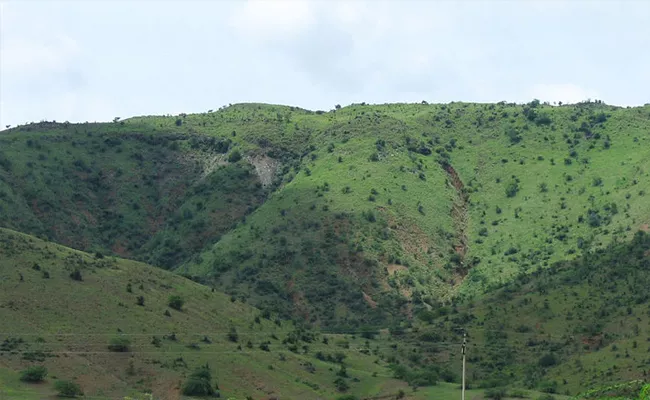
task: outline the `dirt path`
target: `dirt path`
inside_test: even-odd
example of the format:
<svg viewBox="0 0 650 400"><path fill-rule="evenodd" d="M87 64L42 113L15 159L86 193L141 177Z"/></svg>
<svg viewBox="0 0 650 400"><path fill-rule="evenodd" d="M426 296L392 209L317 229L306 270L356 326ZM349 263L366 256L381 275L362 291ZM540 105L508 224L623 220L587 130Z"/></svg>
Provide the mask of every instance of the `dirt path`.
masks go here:
<svg viewBox="0 0 650 400"><path fill-rule="evenodd" d="M468 196L464 189L464 184L455 170L450 164L444 164L443 168L449 176L451 186L456 190L456 197L452 206L451 214L456 233L456 242L455 246L456 253L460 256L461 274L464 278L471 266L467 265L465 261L465 257L467 253L469 241L467 233L468 227Z"/></svg>

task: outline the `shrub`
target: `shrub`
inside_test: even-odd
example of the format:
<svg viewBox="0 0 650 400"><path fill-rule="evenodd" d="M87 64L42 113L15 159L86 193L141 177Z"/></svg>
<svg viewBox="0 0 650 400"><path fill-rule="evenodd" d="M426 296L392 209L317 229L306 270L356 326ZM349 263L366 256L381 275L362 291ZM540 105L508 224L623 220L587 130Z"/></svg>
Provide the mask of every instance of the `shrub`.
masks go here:
<svg viewBox="0 0 650 400"><path fill-rule="evenodd" d="M506 397L506 390L503 388L490 388L485 391L485 397L491 399L496 400L500 400Z"/></svg>
<svg viewBox="0 0 650 400"><path fill-rule="evenodd" d="M42 382L47 374L47 369L43 366L31 366L21 372L20 380L26 382Z"/></svg>
<svg viewBox="0 0 650 400"><path fill-rule="evenodd" d="M537 400L555 400L555 397L549 394L544 394L537 398Z"/></svg>
<svg viewBox="0 0 650 400"><path fill-rule="evenodd" d="M349 385L343 378L339 377L334 381L334 383L338 391L343 392L347 391L349 389Z"/></svg>
<svg viewBox="0 0 650 400"><path fill-rule="evenodd" d="M231 327L230 331L227 336L230 341L236 343L238 340L238 334L235 327Z"/></svg>
<svg viewBox="0 0 650 400"><path fill-rule="evenodd" d="M69 274L70 278L76 281L83 281L81 273L78 269L76 269L71 273Z"/></svg>
<svg viewBox="0 0 650 400"><path fill-rule="evenodd" d="M359 398L357 396L353 395L343 395L345 396L341 396L337 397L337 400L359 400Z"/></svg>
<svg viewBox="0 0 650 400"><path fill-rule="evenodd" d="M208 396L213 395L214 391L211 385L211 379L212 381L211 372L209 366L207 365L200 367L193 372L184 383L182 387L182 394L189 396Z"/></svg>
<svg viewBox="0 0 650 400"><path fill-rule="evenodd" d="M109 344L107 348L111 351L116 352L128 352L130 343L129 339L128 339L124 337L116 337L112 339L111 340Z"/></svg>
<svg viewBox="0 0 650 400"><path fill-rule="evenodd" d="M519 190L519 187L517 183L515 182L510 182L506 187L505 192L507 197L515 197Z"/></svg>
<svg viewBox="0 0 650 400"><path fill-rule="evenodd" d="M548 192L548 185L545 183L540 183L539 187L539 191L542 193L544 193Z"/></svg>
<svg viewBox="0 0 650 400"><path fill-rule="evenodd" d="M541 357L539 361L539 365L543 367L549 367L553 366L557 364L557 360L555 356L553 354L549 353Z"/></svg>
<svg viewBox="0 0 650 400"><path fill-rule="evenodd" d="M241 153L237 150L235 150L229 155L228 160L229 162L234 163L242 159Z"/></svg>
<svg viewBox="0 0 650 400"><path fill-rule="evenodd" d="M73 382L61 380L56 382L54 386L56 391L58 392L58 396L62 397L75 398L84 394L79 385Z"/></svg>
<svg viewBox="0 0 650 400"><path fill-rule="evenodd" d="M179 296L177 295L173 295L169 297L168 302L168 306L179 311L181 311L184 304L184 300Z"/></svg>
<svg viewBox="0 0 650 400"><path fill-rule="evenodd" d="M144 306L144 297L142 296L138 296L137 299L137 305L142 306Z"/></svg>

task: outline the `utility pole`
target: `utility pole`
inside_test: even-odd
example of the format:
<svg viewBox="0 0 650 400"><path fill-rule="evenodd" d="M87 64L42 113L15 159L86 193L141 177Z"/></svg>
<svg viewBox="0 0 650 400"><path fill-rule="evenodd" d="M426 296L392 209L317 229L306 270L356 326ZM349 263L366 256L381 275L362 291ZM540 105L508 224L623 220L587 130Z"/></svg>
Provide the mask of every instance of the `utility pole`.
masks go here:
<svg viewBox="0 0 650 400"><path fill-rule="evenodd" d="M462 356L462 395L461 400L465 400L465 376L466 354L466 332L463 332Z"/></svg>

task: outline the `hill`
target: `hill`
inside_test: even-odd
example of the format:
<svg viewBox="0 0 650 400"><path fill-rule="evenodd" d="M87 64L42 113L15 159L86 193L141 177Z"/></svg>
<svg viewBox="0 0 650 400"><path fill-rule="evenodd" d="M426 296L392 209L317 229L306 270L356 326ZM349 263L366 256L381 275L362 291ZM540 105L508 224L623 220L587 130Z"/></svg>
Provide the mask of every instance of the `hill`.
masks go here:
<svg viewBox="0 0 650 400"><path fill-rule="evenodd" d="M357 350L359 371L373 371L351 390L360 395L387 393L381 385L391 376L417 387L437 380L458 382L458 357L453 356L461 341L460 331L469 332L471 350L469 383L479 390L525 387L525 389L574 394L600 383L644 378L642 351L648 299L642 295L647 285L646 235L650 221L650 203L645 200L650 186L650 107L622 108L591 101L575 104L355 104L326 112L265 104L237 104L206 113L174 116L142 116L112 123L85 124L43 122L4 130L0 135L0 225L90 253L93 264L134 265L131 280L144 273L175 280L189 291L222 298L221 309L239 332L250 328L250 318L237 319L236 305L250 316L270 316L281 325L257 326L281 339L290 337L286 330L306 329L305 322L315 335L333 335L333 340ZM129 304L140 314L151 303L144 294L126 294L125 289L105 304ZM286 382L288 396L309 396L270 368L260 382ZM159 308L160 337L175 327L162 314L169 291L152 300ZM197 329L183 331L191 336L183 346L203 338L190 335L210 331L204 315L191 322ZM326 374L316 382L316 395L332 396L334 379ZM307 345L316 362L328 362L321 338ZM114 307L104 311L114 319L107 329L116 334L122 308ZM121 300L121 295L145 297L145 308ZM29 248L13 261L28 260L21 265L32 275ZM264 389L246 385L237 395L264 394ZM122 387L146 388L142 382L123 380ZM308 357L298 353L290 374ZM250 365L249 358L227 361L229 365ZM68 298L56 307L58 313L70 307ZM156 270L125 258L141 261L163 268ZM25 287L16 286L13 295L20 299ZM37 313L33 325L51 318ZM92 325L95 314L78 319ZM321 364L333 373L341 365ZM65 294L76 283L66 278ZM114 287L125 287L127 283L120 277ZM64 298L58 292L47 293L52 299ZM98 275L112 269L93 267ZM145 317L128 318L133 325ZM167 273L170 270L195 282Z"/></svg>
<svg viewBox="0 0 650 400"><path fill-rule="evenodd" d="M534 101L527 104L425 104L353 105L326 112L259 104L239 104L202 114L135 118L104 124L38 123L15 128L0 134L0 224L83 250L132 258L175 270L282 315L345 328L362 324L389 324L459 294L481 293L522 273L579 255L586 249L604 247L613 240L628 240L637 229L647 229L650 211L644 196L648 189L650 107L623 108L592 102L554 107Z"/></svg>
<svg viewBox="0 0 650 400"><path fill-rule="evenodd" d="M334 398L346 392L366 396L394 393L406 384L393 379L385 363L375 363L375 357L356 348L343 348L334 344L346 337L313 332L261 312L230 297L163 270L132 261L108 257L100 258L0 228L0 319L5 322L0 333L0 398L23 399L40 399L53 397L55 380L76 381L89 398L112 398L152 391L156 399L178 399L187 376L198 367L208 363L223 398L259 398L305 399ZM19 381L19 371L33 365L44 365L49 372L44 384L27 384ZM169 296L179 296L184 302L180 310L168 306ZM347 376L337 383L337 374L343 365L347 368ZM329 355L342 354L335 359L316 358L316 352ZM330 344L323 344L323 337L329 337ZM341 384L349 389L339 391Z"/></svg>
<svg viewBox="0 0 650 400"><path fill-rule="evenodd" d="M470 385L482 388L516 386L548 392L574 395L588 388L634 380L647 382L650 371L650 299L647 288L650 283L650 234L639 231L631 242L610 244L607 248L590 252L575 260L556 263L548 269L540 269L530 274L522 274L512 281L486 295L478 297L470 296L434 311L422 311L412 329L401 334L401 345L420 344L418 357L411 360L411 367L432 357L453 371L460 368L458 357L445 361L449 349L462 341L462 331L468 334L468 372Z"/></svg>

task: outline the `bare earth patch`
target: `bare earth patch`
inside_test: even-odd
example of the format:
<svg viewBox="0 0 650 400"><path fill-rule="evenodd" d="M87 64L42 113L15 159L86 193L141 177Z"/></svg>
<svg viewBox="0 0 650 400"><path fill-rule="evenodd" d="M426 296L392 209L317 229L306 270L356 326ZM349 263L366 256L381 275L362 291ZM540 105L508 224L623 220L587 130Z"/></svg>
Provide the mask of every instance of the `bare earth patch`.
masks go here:
<svg viewBox="0 0 650 400"><path fill-rule="evenodd" d="M266 187L270 185L273 181L276 175L278 168L280 164L279 161L264 155L259 156L250 156L244 157L248 162L255 167L256 174L257 174L263 186Z"/></svg>

